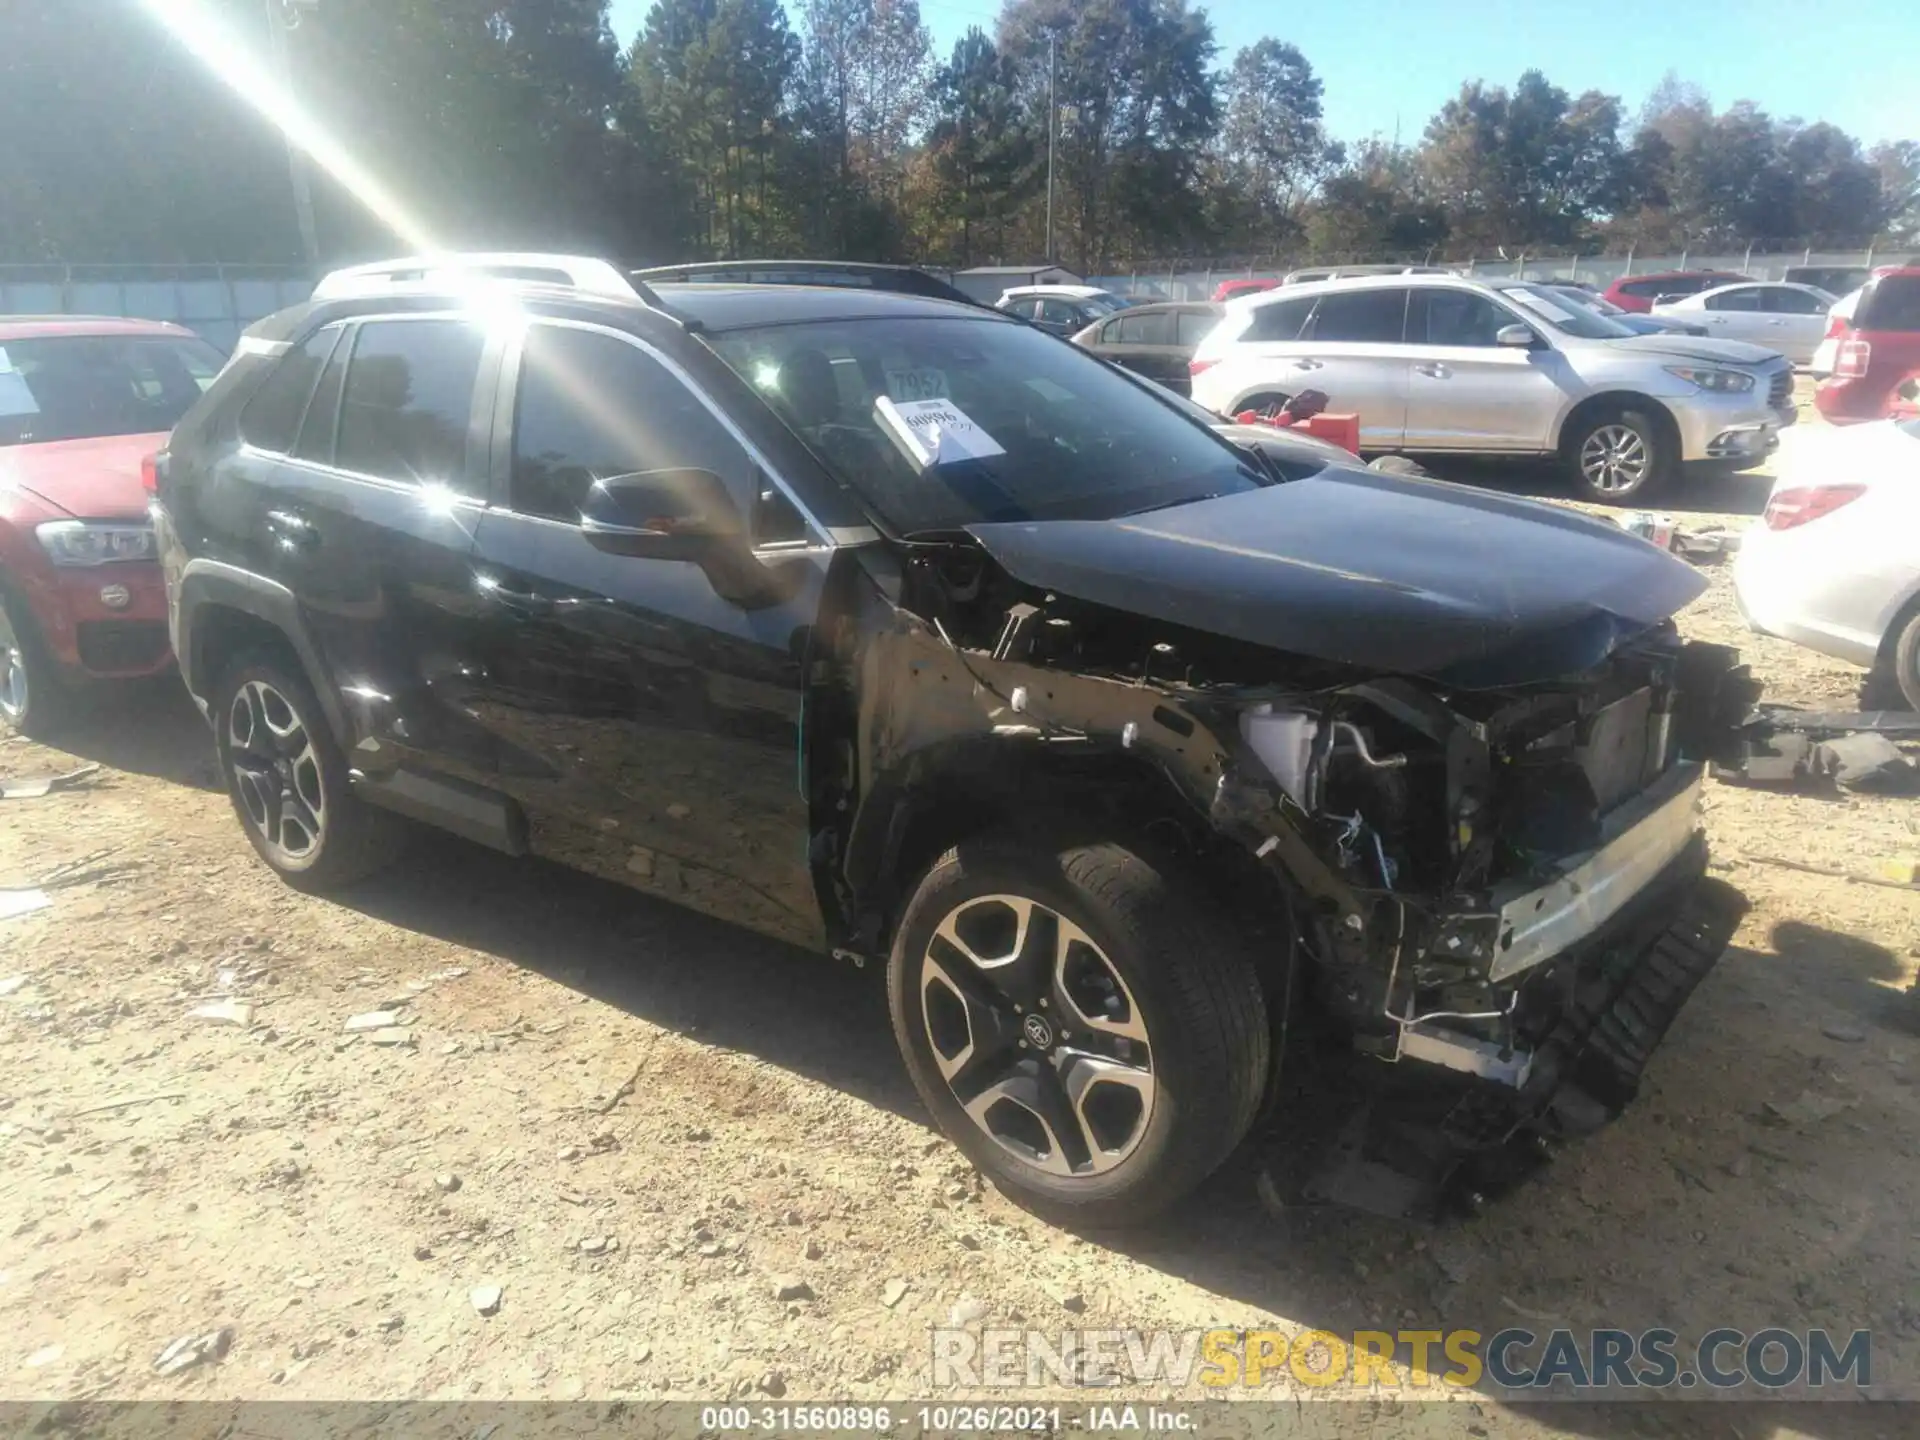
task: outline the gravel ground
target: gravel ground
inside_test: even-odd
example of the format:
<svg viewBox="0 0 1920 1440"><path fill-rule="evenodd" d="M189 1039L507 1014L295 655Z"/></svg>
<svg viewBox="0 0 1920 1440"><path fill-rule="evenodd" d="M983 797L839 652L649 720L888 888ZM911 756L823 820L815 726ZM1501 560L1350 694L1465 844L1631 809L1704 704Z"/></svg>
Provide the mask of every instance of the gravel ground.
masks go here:
<svg viewBox="0 0 1920 1440"><path fill-rule="evenodd" d="M999 1198L931 1128L895 1060L875 979L571 872L427 836L394 874L332 901L292 893L253 859L213 778L204 726L173 683L144 688L55 752L21 740L0 746L0 778L101 763L93 784L40 799L0 801L0 887L65 878L42 911L0 923L0 1223L0 1394L20 1398L926 1398L930 1327L955 1313L994 1325L1374 1329L1513 1325L1873 1328L1876 1390L1908 1394L1920 1357L1915 1238L1917 1036L1906 995L1920 948L1920 896L1775 867L1753 856L1854 865L1919 846L1913 800L1710 789L1716 865L1754 904L1735 944L1669 1033L1636 1108L1480 1219L1438 1233L1332 1211L1277 1224L1259 1207L1245 1166L1232 1166L1150 1234L1076 1237ZM1741 628L1723 567L1681 623L1690 634L1741 643L1777 699L1849 703L1858 674ZM1477 1396L1441 1428L1482 1434L1612 1433L1616 1423L1568 1410L1519 1414ZM1688 522L1746 523L1766 493L1765 474L1696 482ZM224 1354L165 1374L154 1367L169 1342L231 1328ZM1353 1405L1334 1428L1374 1433L1374 1407ZM1541 474L1508 469L1470 478L1527 489ZM382 1028L348 1033L350 1018L383 1011Z"/></svg>

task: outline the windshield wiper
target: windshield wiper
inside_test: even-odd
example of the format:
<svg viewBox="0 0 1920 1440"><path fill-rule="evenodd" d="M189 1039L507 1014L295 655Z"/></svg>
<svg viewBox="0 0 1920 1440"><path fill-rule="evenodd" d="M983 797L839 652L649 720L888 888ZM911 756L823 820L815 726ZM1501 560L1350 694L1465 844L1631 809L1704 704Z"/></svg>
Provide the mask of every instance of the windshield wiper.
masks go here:
<svg viewBox="0 0 1920 1440"><path fill-rule="evenodd" d="M1136 509L1122 512L1114 518L1131 518L1136 516L1221 497L1226 492L1213 492L1201 495L1181 497L1140 507Z"/></svg>

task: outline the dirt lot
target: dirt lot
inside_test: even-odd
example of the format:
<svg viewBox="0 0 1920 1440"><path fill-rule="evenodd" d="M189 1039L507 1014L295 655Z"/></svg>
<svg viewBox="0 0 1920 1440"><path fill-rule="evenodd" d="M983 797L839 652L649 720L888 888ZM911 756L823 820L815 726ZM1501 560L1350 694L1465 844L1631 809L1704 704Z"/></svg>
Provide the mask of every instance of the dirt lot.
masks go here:
<svg viewBox="0 0 1920 1440"><path fill-rule="evenodd" d="M1754 855L1858 864L1919 846L1916 801L1710 790L1717 867L1752 898L1751 917L1667 1039L1636 1109L1477 1221L1438 1234L1336 1212L1276 1225L1233 1166L1153 1234L1083 1239L1048 1226L1002 1200L930 1129L894 1056L873 978L558 869L427 836L392 875L337 901L300 897L255 863L213 778L204 726L172 684L142 690L56 752L22 741L0 745L0 778L102 763L96 784L41 799L0 801L0 887L58 880L49 909L0 924L0 1006L0 1369L12 1397L925 1397L929 1328L959 1307L988 1323L1058 1327L1500 1328L1507 1325L1873 1328L1876 1391L1920 1395L1920 1151L1920 1039L1905 992L1920 950L1920 897L1755 863ZM1742 643L1778 699L1850 703L1857 674L1741 629L1723 568L1684 620L1690 634ZM1478 1436L1588 1429L1572 1412L1524 1419L1482 1399L1456 1416ZM1698 484L1686 498L1744 524L1768 486L1761 475ZM171 1340L232 1326L225 1359L162 1376L153 1362ZM348 1018L385 1008L405 1034L343 1034ZM239 1024L195 1016L211 1002L237 1002ZM478 1314L472 1291L499 1287L498 1313ZM797 1276L806 1298L775 1298Z"/></svg>

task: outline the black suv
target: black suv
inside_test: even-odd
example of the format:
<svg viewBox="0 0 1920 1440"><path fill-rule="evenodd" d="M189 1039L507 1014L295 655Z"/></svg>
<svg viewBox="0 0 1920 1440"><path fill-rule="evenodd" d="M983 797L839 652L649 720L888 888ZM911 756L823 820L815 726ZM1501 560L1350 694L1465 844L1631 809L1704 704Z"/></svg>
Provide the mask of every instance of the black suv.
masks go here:
<svg viewBox="0 0 1920 1440"><path fill-rule="evenodd" d="M1028 1203L1097 1223L1145 1216L1216 1169L1263 1114L1303 1125L1278 1062L1328 1088L1372 1138L1345 1136L1318 1191L1397 1209L1516 1174L1519 1160L1620 1110L1652 1046L1727 938L1738 910L1707 881L1697 808L1703 768L1752 698L1730 651L1679 642L1667 617L1703 588L1692 570L1617 528L1564 510L1339 464L1275 437L1240 448L1180 407L1064 342L977 306L843 287L636 284L603 262L405 263L330 276L310 302L258 324L159 460L156 518L184 679L210 719L237 817L259 855L294 886L322 890L390 864L407 816L514 854L537 852L776 935L886 964L894 1032L915 1084L941 1125L984 1170ZM1360 1197L1352 1169L1405 1180Z"/></svg>

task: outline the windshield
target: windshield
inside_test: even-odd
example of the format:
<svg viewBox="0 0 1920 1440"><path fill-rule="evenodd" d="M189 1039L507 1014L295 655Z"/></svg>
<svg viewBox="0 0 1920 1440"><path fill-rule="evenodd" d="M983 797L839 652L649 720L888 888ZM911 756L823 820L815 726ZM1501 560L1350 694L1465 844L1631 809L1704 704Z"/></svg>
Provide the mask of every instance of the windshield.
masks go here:
<svg viewBox="0 0 1920 1440"><path fill-rule="evenodd" d="M1112 294L1103 292L1102 294L1083 298L1079 303L1096 317L1108 315L1129 307L1130 302Z"/></svg>
<svg viewBox="0 0 1920 1440"><path fill-rule="evenodd" d="M1267 482L1251 461L1203 426L1148 398L1101 362L1034 329L986 318L853 319L715 333L709 339L722 358L759 393L831 473L855 490L890 527L903 534L949 530L979 522L1107 518L1255 488Z"/></svg>
<svg viewBox="0 0 1920 1440"><path fill-rule="evenodd" d="M1559 331L1584 339L1624 338L1633 334L1632 330L1544 285L1515 284L1499 287L1504 297Z"/></svg>
<svg viewBox="0 0 1920 1440"><path fill-rule="evenodd" d="M169 431L213 382L223 365L219 352L192 336L91 336L30 337L0 342L0 446Z"/></svg>

